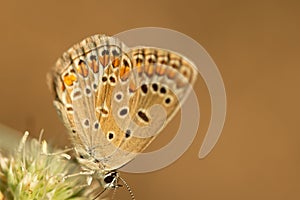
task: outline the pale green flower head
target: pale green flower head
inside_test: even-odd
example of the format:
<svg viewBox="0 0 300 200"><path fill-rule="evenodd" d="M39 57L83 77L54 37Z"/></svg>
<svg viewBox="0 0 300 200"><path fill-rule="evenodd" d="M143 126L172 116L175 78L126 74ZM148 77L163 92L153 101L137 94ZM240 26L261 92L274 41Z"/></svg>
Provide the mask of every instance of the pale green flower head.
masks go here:
<svg viewBox="0 0 300 200"><path fill-rule="evenodd" d="M61 150L51 151L46 141L37 140L35 139L27 140L29 133L25 132L18 148L14 152L7 156L0 155L0 200L4 199L7 200L54 200L86 200L91 198L83 197L86 189L86 176L76 176L65 179L66 175L75 174L81 171L80 170L79 166L75 163L67 159L68 155L67 154L63 154Z"/></svg>

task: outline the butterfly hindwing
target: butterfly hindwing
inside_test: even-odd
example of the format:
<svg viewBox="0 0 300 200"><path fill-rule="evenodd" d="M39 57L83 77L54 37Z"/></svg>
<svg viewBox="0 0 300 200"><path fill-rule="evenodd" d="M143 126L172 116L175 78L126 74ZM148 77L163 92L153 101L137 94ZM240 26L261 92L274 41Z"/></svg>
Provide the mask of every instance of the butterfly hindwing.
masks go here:
<svg viewBox="0 0 300 200"><path fill-rule="evenodd" d="M160 132L175 114L176 114L188 93L191 86L194 82L197 74L193 64L184 57L176 53L167 50L145 47L137 47L131 49L128 54L131 64L127 82L124 84L120 83L115 89L113 95L112 107L115 125L120 128L120 133L117 138L122 141L110 159L111 165L118 163L119 168L134 158L137 154L142 152ZM130 109L122 114L122 108ZM115 98L121 94L121 99Z"/></svg>

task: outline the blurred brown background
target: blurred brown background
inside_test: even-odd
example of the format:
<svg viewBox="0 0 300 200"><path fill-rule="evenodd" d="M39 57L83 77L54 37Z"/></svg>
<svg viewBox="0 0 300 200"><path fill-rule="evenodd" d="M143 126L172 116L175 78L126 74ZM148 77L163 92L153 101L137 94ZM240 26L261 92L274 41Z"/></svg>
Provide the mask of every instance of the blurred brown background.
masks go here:
<svg viewBox="0 0 300 200"><path fill-rule="evenodd" d="M39 135L40 129L45 129L45 137L55 145L63 145L68 143L65 130L52 105L51 96L46 84L46 74L64 50L87 36L97 33L112 35L128 29L147 26L165 27L179 31L195 39L206 49L218 66L224 80L227 93L228 107L227 117L222 136L211 154L203 160L199 160L197 155L209 122L210 112L209 96L203 80L199 80L196 85L200 100L202 121L198 135L190 148L177 162L162 170L145 174L122 174L131 186L138 200L165 199L201 199L206 200L229 199L242 200L265 199L300 199L300 173L299 82L300 64L299 60L300 46L300 3L296 1L239 1L235 0L189 1L170 0L164 1L112 1L36 1L7 1L1 3L0 24L0 55L1 59L0 74L0 123L22 132L28 129L32 135ZM165 144L168 139L166 134L156 140L151 149ZM130 199L128 192L124 189L119 189L117 199ZM169 125L164 133L172 133L173 128Z"/></svg>

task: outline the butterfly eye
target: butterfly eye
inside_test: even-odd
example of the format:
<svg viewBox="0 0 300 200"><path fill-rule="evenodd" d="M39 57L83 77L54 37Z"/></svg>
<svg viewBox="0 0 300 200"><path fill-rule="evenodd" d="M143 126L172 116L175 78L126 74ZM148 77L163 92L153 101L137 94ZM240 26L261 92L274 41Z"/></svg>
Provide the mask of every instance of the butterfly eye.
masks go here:
<svg viewBox="0 0 300 200"><path fill-rule="evenodd" d="M111 175L108 176L104 178L104 182L108 184L108 183L112 183L112 182L115 178L115 176Z"/></svg>
<svg viewBox="0 0 300 200"><path fill-rule="evenodd" d="M111 183L113 181L114 177L112 176L107 176L106 178L105 176L105 180L104 178L105 183Z"/></svg>
<svg viewBox="0 0 300 200"><path fill-rule="evenodd" d="M107 184L111 183L115 180L117 176L117 172L112 172L107 174L106 173L104 180L105 183Z"/></svg>

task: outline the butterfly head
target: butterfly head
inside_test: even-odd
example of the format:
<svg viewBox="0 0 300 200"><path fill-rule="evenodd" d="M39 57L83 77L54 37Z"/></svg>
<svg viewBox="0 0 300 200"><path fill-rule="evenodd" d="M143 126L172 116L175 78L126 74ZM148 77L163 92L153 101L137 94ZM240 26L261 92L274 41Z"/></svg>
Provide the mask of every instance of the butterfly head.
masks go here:
<svg viewBox="0 0 300 200"><path fill-rule="evenodd" d="M119 187L118 183L116 182L118 182L118 178L119 178L118 172L114 171L109 171L104 174L104 176L99 177L99 181L100 181L104 188L115 188Z"/></svg>

